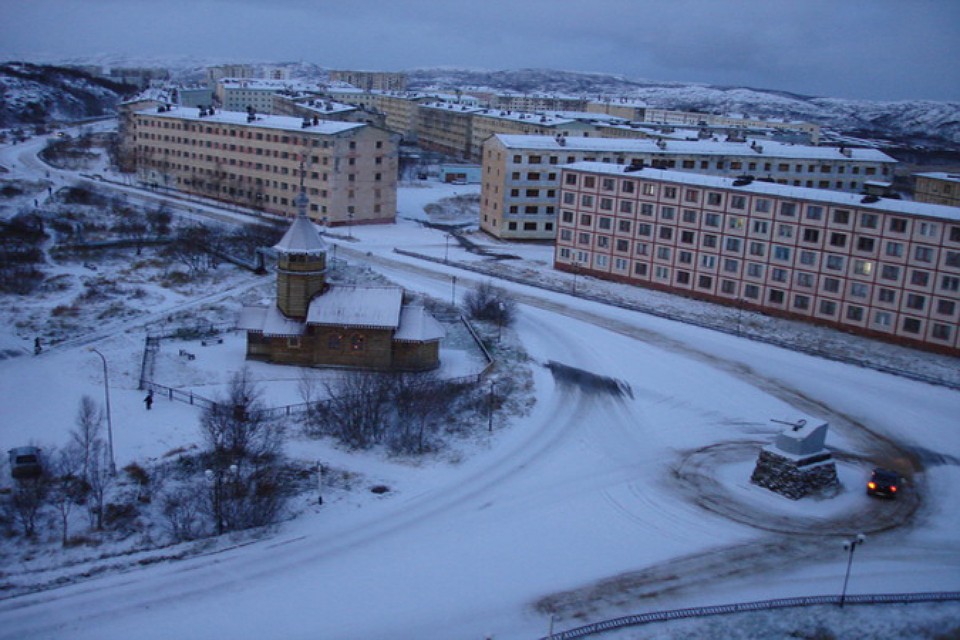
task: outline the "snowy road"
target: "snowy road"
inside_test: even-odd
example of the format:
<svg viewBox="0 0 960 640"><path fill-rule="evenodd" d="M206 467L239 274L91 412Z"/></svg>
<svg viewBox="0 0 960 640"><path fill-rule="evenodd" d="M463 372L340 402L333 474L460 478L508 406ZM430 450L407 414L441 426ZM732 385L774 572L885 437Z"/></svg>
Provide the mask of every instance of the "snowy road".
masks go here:
<svg viewBox="0 0 960 640"><path fill-rule="evenodd" d="M597 327L556 311L523 306L516 331L535 361L538 404L533 415L499 437L496 447L460 465L406 478L397 494L372 508L350 511L327 506L318 515L289 524L280 537L223 553L92 579L84 583L0 602L0 638L122 638L135 630L139 637L432 638L530 637L544 632L548 621L532 605L549 594L561 593L551 603L560 609L589 595L596 610L632 594L649 608L708 603L711 583L751 576L752 583L737 593L722 592L719 602L763 596L832 592L842 562L821 550L832 542L769 534L705 510L670 483L671 470L684 453L709 442L763 438L772 431L766 420L792 410L767 390L844 372L833 364L764 348L758 361L751 361L753 345L722 344L704 332L699 337L703 350L670 348L691 330L593 305L571 315L596 314L614 327L626 322L651 341ZM956 588L960 558L953 533L943 537L935 526L932 540L904 530L878 537L872 548L885 562L864 561L850 591L870 590L870 577L890 571L890 562L911 564L907 589ZM618 396L556 380L543 365L550 361L623 381L633 395ZM864 406L862 400L815 399L815 383L797 386L796 392L850 414L865 410L871 420L890 408ZM917 392L914 383L858 371L855 375L880 394ZM911 408L936 424L956 402L956 396L930 389L926 406ZM442 295L448 283L401 269L389 275L405 285ZM856 431L836 434L842 446L866 454L870 441ZM710 362L727 348L738 352L741 365ZM566 302L548 298L546 307Z"/></svg>
<svg viewBox="0 0 960 640"><path fill-rule="evenodd" d="M956 422L960 393L820 360L701 329L507 283L521 303L515 334L533 359L537 407L457 465L387 469L392 493L359 509L350 502L331 503L288 524L268 540L189 559L119 571L39 593L0 600L0 638L269 638L531 638L547 632L547 606L559 612L558 629L579 625L578 612L590 619L624 612L837 592L844 567L838 526L810 536L818 525L854 513L872 531L888 505L866 499L861 490L866 461L905 455L926 498L908 525L871 536L851 579L850 593L884 590L921 591L960 588L960 518L954 506L960 499L960 438ZM741 450L722 447L768 441L778 429L769 419L789 418L800 411L831 421L830 443L847 461L840 470L846 489L833 504L786 505L746 482ZM381 246L362 241L356 245L386 275L403 286L441 298L451 295L450 271L397 258ZM683 468L689 476L716 472L721 488L711 509L693 481L684 481ZM16 367L53 366L41 358L0 365L0 374L15 375ZM756 520L765 509L779 525L771 530ZM591 374L621 383L616 387L589 384ZM477 277L460 271L458 294ZM716 505L741 503L742 518ZM791 522L801 522L802 536L783 532ZM701 451L722 451L725 455L697 457Z"/></svg>

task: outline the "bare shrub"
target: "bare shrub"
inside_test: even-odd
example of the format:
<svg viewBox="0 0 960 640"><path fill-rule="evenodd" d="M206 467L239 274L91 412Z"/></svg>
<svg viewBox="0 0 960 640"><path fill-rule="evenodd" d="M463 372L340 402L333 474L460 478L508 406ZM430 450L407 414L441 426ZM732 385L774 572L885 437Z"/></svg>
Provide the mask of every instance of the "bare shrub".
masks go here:
<svg viewBox="0 0 960 640"><path fill-rule="evenodd" d="M465 292L463 299L463 305L468 317L473 319L494 322L501 326L509 326L513 323L516 313L516 303L504 290L495 286L489 281L483 281L476 288Z"/></svg>

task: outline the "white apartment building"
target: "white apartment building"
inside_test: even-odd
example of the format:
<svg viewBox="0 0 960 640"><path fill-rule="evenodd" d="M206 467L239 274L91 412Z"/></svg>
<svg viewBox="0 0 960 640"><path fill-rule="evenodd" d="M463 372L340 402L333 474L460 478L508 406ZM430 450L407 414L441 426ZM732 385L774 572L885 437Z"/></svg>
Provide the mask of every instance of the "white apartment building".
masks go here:
<svg viewBox="0 0 960 640"><path fill-rule="evenodd" d="M561 168L559 232L555 250L555 268L648 287L839 328L847 331L960 356L960 208L676 171L584 161Z"/></svg>
<svg viewBox="0 0 960 640"><path fill-rule="evenodd" d="M662 140L530 135L492 135L484 144L482 153L483 179L481 194L480 227L489 234L504 239L553 240L556 236L560 167L573 162L594 161L623 165L639 162L660 167L717 175L735 176L748 175L786 185L854 192L862 190L866 181L892 178L895 160L882 152L872 149L804 146L767 141L721 142L710 140Z"/></svg>
<svg viewBox="0 0 960 640"><path fill-rule="evenodd" d="M309 218L333 226L355 224L394 222L396 213L397 135L366 124L263 115L251 116L246 113L160 107L134 112L131 125L125 132L125 142L135 149L138 177L144 184L187 192L285 216L297 214L295 200L302 184L310 199Z"/></svg>

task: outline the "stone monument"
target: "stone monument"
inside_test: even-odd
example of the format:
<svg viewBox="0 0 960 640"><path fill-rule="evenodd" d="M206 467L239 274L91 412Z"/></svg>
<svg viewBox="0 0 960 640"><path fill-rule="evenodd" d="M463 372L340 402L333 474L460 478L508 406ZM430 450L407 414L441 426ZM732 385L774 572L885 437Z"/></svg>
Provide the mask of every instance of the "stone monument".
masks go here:
<svg viewBox="0 0 960 640"><path fill-rule="evenodd" d="M764 446L761 450L751 478L751 482L794 500L799 499L811 494L834 495L840 486L832 454L825 447L825 441L828 430L828 423L801 419L794 422L772 420L787 426L777 437L774 443Z"/></svg>

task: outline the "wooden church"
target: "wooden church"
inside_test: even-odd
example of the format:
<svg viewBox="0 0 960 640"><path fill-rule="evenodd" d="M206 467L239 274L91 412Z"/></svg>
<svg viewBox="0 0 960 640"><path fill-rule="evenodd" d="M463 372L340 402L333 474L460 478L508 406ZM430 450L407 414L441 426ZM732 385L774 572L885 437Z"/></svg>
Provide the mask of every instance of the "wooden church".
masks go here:
<svg viewBox="0 0 960 640"><path fill-rule="evenodd" d="M238 327L247 331L247 357L251 359L298 366L324 366L376 370L424 371L439 367L439 344L445 333L439 322L421 306L404 305L402 287L334 285L327 282L327 244L306 215L307 197L301 190L298 200L299 213L275 249L278 257L276 276L276 304L272 306L253 306L242 309Z"/></svg>

